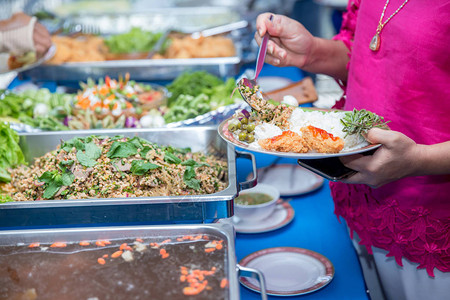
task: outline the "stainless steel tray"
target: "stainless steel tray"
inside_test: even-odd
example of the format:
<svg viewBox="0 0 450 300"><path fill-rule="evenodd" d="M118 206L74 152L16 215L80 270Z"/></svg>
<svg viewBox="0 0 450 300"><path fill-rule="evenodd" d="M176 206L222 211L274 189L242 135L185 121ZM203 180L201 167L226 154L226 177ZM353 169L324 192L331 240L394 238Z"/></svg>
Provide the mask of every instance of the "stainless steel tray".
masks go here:
<svg viewBox="0 0 450 300"><path fill-rule="evenodd" d="M244 49L249 47L243 44L246 39L242 37L243 31L237 31L229 35L233 40L237 55L230 57L181 59L157 59L117 60L94 62L73 62L57 65L41 65L36 69L23 72L23 76L36 80L47 80L59 82L64 81L84 81L88 78L96 79L103 78L107 75L115 78L128 72L134 80L142 81L169 80L176 79L182 72L204 70L220 77L228 77L238 75L244 59ZM87 32L99 34L104 36L126 32L133 27L137 27L155 32L174 31L185 33L190 33L213 27L241 20L240 12L230 7L204 7L188 7L154 8L143 12L121 13L109 13L98 15L93 14L71 15L65 21L64 28L70 28L78 26L82 31L85 27ZM253 37L253 31L244 33ZM245 58L252 55L246 53Z"/></svg>
<svg viewBox="0 0 450 300"><path fill-rule="evenodd" d="M226 252L224 264L224 268L229 282L229 299L239 299L239 287L238 276L250 276L259 279L262 287L262 299L266 299L264 280L263 274L256 270L248 268L244 268L240 269L237 263L235 252L234 229L232 225L228 222L218 222L220 223L195 225L170 225L148 226L108 227L97 227L69 228L61 229L61 228L34 230L16 230L0 231L0 247L4 246L22 244L28 244L37 242L44 243L52 243L56 241L74 242L78 242L82 240L109 240L131 238L149 238L170 237L184 235L193 235L204 234L213 235L223 240L226 247Z"/></svg>
<svg viewBox="0 0 450 300"><path fill-rule="evenodd" d="M253 154L244 152L238 152L232 146L228 146L219 136L216 127L205 126L178 128L123 130L95 130L44 132L20 134L20 143L28 162L54 149L59 145L61 140L68 140L76 136L103 135L113 136L122 135L129 137L138 136L161 145L170 145L176 147L189 147L194 151L201 151L226 157L228 165L228 187L218 193L203 195L171 196L128 198L83 199L75 200L54 200L11 202L0 205L0 228L32 226L40 227L60 225L64 226L80 224L101 225L134 224L176 223L181 222L185 223L206 222L222 218L227 218L233 215L233 200L240 190L256 186L256 164ZM251 159L254 177L246 182L237 182L236 167L236 157Z"/></svg>
<svg viewBox="0 0 450 300"><path fill-rule="evenodd" d="M141 81L172 80L184 72L191 72L203 70L220 77L228 77L235 76L239 73L242 62L240 55L231 57L210 58L172 59L159 59L121 60L97 62L79 62L67 63L59 65L40 65L39 67L20 73L23 77L38 81L53 81L57 82L68 81L86 81L87 78L98 79L103 78L107 75L113 78L117 78L126 73L130 73L133 80Z"/></svg>

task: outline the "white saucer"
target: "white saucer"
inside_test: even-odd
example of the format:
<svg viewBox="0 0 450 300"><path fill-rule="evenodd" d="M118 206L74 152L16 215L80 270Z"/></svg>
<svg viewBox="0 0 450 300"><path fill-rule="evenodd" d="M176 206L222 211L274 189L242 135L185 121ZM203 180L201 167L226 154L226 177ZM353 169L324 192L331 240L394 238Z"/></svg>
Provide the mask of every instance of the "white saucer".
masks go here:
<svg viewBox="0 0 450 300"><path fill-rule="evenodd" d="M258 174L258 183L265 183L276 187L280 192L280 196L287 197L305 194L313 191L319 188L323 185L324 179L320 176L298 165L292 164L279 164L269 167L264 167L257 170ZM250 177L253 174L249 174Z"/></svg>
<svg viewBox="0 0 450 300"><path fill-rule="evenodd" d="M239 263L239 265L256 269L262 272L264 276L268 295L281 296L289 296L307 294L322 288L332 281L334 274L334 266L326 257L316 252L307 249L290 247L275 247L261 250L253 253L242 259ZM256 279L248 277L240 277L240 282L246 287L254 291L260 292L259 282Z"/></svg>
<svg viewBox="0 0 450 300"><path fill-rule="evenodd" d="M260 221L256 222L251 222L243 220L238 220L236 216L231 219L235 228L236 232L241 233L260 233L272 231L280 228L285 226L290 223L293 219L295 214L294 210L289 203L279 199L276 207L273 213L266 218Z"/></svg>

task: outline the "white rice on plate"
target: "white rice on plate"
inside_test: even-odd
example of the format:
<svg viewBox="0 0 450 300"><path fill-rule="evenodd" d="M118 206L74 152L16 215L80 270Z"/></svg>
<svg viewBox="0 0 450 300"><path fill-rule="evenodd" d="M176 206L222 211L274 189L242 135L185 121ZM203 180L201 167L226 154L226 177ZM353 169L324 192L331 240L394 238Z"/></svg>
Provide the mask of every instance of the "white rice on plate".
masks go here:
<svg viewBox="0 0 450 300"><path fill-rule="evenodd" d="M360 135L352 135L344 136L347 134L341 130L345 127L339 120L345 116L345 112L326 112L326 113L318 111L305 111L300 108L296 108L293 112L289 120L290 128L288 129L301 135L300 128L310 125L324 130L344 140L344 146L343 151L353 150L368 145L368 142ZM263 123L263 124L256 126L254 131L255 135L255 142L249 144L249 148L261 149L257 140L269 138L282 134L282 130L278 127L274 125Z"/></svg>

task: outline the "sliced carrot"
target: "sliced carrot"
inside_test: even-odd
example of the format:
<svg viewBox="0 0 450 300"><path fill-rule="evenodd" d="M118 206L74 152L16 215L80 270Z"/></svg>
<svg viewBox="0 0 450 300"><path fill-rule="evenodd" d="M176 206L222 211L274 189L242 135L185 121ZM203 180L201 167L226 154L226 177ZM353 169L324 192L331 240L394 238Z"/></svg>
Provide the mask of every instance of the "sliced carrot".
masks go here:
<svg viewBox="0 0 450 300"><path fill-rule="evenodd" d="M105 76L105 84L109 87L111 87L111 78L109 76Z"/></svg>
<svg viewBox="0 0 450 300"><path fill-rule="evenodd" d="M40 243L34 242L36 243L32 243L27 247L31 248L38 247L40 246Z"/></svg>
<svg viewBox="0 0 450 300"><path fill-rule="evenodd" d="M104 265L106 262L104 258L98 258L98 260L97 260L99 264Z"/></svg>
<svg viewBox="0 0 450 300"><path fill-rule="evenodd" d="M169 253L166 253L162 255L162 259L164 259L170 256Z"/></svg>
<svg viewBox="0 0 450 300"><path fill-rule="evenodd" d="M79 244L79 245L84 246L89 246L90 244L90 242L86 241L81 241Z"/></svg>
<svg viewBox="0 0 450 300"><path fill-rule="evenodd" d="M124 251L120 250L115 252L111 255L112 258L116 258L121 256L123 252Z"/></svg>
<svg viewBox="0 0 450 300"><path fill-rule="evenodd" d="M229 283L227 278L223 278L220 283L220 287L223 288L228 287L228 285Z"/></svg>
<svg viewBox="0 0 450 300"><path fill-rule="evenodd" d="M215 248L207 248L206 247L205 252L208 253L212 252L216 250Z"/></svg>
<svg viewBox="0 0 450 300"><path fill-rule="evenodd" d="M216 245L216 249L219 250L221 250L223 247L223 245L219 243L219 244Z"/></svg>
<svg viewBox="0 0 450 300"><path fill-rule="evenodd" d="M106 258L110 255L106 254L105 254L101 257Z"/></svg>
<svg viewBox="0 0 450 300"><path fill-rule="evenodd" d="M67 246L67 244L63 242L57 242L53 243L50 247L55 248L62 248Z"/></svg>
<svg viewBox="0 0 450 300"><path fill-rule="evenodd" d="M192 296L196 295L200 293L200 291L197 291L199 290L192 287L188 286L189 287L184 287L183 290L183 294L187 296Z"/></svg>
<svg viewBox="0 0 450 300"><path fill-rule="evenodd" d="M140 238L136 238L136 242L137 241L142 243L144 241Z"/></svg>
<svg viewBox="0 0 450 300"><path fill-rule="evenodd" d="M186 276L185 275L181 275L180 277L180 281L183 282L187 281L186 280Z"/></svg>
<svg viewBox="0 0 450 300"><path fill-rule="evenodd" d="M81 100L77 102L77 105L81 107L83 109L87 109L90 105L90 100L86 97L87 98L82 98Z"/></svg>
<svg viewBox="0 0 450 300"><path fill-rule="evenodd" d="M95 244L100 247L104 247L106 244L102 241L98 240L98 242L97 240Z"/></svg>
<svg viewBox="0 0 450 300"><path fill-rule="evenodd" d="M171 242L171 239L167 239L163 241L160 243L163 244Z"/></svg>

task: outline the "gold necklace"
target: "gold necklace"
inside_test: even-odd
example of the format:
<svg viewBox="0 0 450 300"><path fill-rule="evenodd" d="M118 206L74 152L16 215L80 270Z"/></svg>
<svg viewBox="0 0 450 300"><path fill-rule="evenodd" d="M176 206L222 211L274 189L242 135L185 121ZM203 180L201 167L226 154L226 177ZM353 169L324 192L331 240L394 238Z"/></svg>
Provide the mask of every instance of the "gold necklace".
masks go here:
<svg viewBox="0 0 450 300"><path fill-rule="evenodd" d="M376 32L371 41L370 44L369 48L373 51L378 51L379 48L381 43L380 35L382 30L387 23L404 7L409 0L405 0L396 11L394 11L388 19L382 23L382 20L384 16L385 12L390 0L387 0L383 9Z"/></svg>

